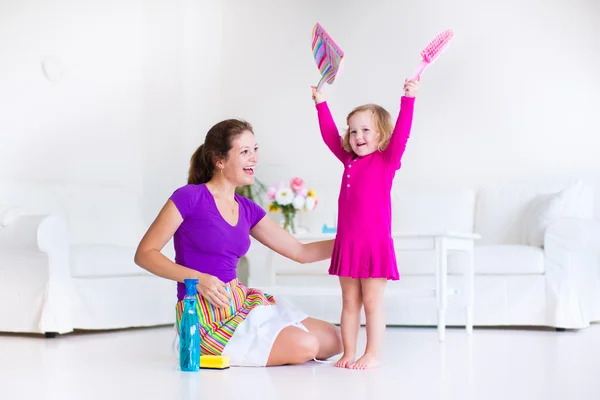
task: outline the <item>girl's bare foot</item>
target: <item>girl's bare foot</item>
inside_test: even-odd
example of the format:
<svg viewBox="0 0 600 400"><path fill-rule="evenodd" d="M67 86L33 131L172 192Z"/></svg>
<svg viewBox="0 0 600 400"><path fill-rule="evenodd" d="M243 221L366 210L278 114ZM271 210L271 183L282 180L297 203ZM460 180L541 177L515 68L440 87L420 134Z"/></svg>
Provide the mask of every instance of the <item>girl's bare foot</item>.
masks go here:
<svg viewBox="0 0 600 400"><path fill-rule="evenodd" d="M349 368L350 366L354 361L354 354L346 353L344 353L341 359L336 362L336 367L343 368Z"/></svg>
<svg viewBox="0 0 600 400"><path fill-rule="evenodd" d="M364 355L355 362L351 364L348 368L353 369L366 369L379 367L380 365L379 357L373 354L369 353L365 353Z"/></svg>

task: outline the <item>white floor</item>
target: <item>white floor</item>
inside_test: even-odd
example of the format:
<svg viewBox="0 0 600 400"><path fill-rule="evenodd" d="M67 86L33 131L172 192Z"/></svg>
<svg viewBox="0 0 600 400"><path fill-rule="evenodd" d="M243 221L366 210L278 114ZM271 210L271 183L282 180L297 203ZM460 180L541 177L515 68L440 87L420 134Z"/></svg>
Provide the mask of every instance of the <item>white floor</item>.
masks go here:
<svg viewBox="0 0 600 400"><path fill-rule="evenodd" d="M53 339L29 336L0 335L0 399L86 399L207 399L211 398L312 399L436 399L600 399L600 324L585 330L561 332L538 330L504 330L476 329L472 337L468 337L463 329L449 329L445 343L438 342L435 328L387 328L383 367L374 370L362 371L342 370L328 364L309 363L302 366L270 368L234 368L222 371L202 370L198 373L184 373L179 371L170 347L173 337L173 328L157 328L112 332L71 334ZM364 346L364 328L361 332L360 344Z"/></svg>

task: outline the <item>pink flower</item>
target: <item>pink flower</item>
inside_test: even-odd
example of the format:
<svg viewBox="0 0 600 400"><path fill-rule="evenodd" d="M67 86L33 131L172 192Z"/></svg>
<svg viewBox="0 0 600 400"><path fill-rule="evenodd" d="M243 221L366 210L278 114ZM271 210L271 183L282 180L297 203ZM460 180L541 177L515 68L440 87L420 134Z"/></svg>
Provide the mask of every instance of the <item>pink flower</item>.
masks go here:
<svg viewBox="0 0 600 400"><path fill-rule="evenodd" d="M307 196L309 189L305 187L301 189L300 189L298 193L297 193L298 195L303 197L307 197Z"/></svg>
<svg viewBox="0 0 600 400"><path fill-rule="evenodd" d="M304 182L301 178L295 177L291 180L290 185L291 189L296 193L300 193L298 192L306 187L305 186Z"/></svg>
<svg viewBox="0 0 600 400"><path fill-rule="evenodd" d="M267 192L267 198L269 201L273 201L275 199L276 191L277 193L277 188L275 187L270 187Z"/></svg>

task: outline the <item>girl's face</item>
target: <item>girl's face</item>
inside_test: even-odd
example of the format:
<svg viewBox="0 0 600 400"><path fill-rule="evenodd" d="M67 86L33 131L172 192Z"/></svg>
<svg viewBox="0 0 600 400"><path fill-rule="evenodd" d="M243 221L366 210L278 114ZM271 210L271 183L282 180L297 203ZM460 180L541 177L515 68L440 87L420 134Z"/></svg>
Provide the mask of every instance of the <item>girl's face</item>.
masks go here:
<svg viewBox="0 0 600 400"><path fill-rule="evenodd" d="M359 156L365 156L374 152L378 149L378 145L380 138L380 133L375 130L372 112L366 111L362 111L354 114L349 120L349 143L354 153Z"/></svg>

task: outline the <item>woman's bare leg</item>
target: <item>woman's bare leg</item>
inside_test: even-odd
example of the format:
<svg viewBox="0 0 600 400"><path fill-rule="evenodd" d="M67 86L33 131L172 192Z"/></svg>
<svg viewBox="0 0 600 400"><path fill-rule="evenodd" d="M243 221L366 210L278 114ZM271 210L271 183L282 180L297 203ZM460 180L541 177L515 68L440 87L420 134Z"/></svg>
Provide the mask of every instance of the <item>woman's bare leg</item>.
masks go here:
<svg viewBox="0 0 600 400"><path fill-rule="evenodd" d="M320 360L325 360L338 354L342 353L343 350L340 329L334 325L324 321L311 318L307 318L301 322L309 331L312 334L316 336L319 343L319 351L316 358Z"/></svg>
<svg viewBox="0 0 600 400"><path fill-rule="evenodd" d="M361 279L361 288L363 303L365 308L367 339L367 343L364 355L349 367L353 369L364 369L378 367L380 364L380 355L381 345L385 329L385 320L383 304L383 296L387 280L378 278L376 279Z"/></svg>
<svg viewBox="0 0 600 400"><path fill-rule="evenodd" d="M288 326L279 333L273 345L267 362L267 366L275 366L301 364L315 358L319 352L319 341L316 335L307 332L295 326Z"/></svg>
<svg viewBox="0 0 600 400"><path fill-rule="evenodd" d="M342 299L343 301L341 319L341 329L344 355L336 364L337 367L344 368L348 367L354 362L356 351L358 331L360 326L360 313L362 305L361 290L361 285L360 280L346 277L339 277L342 290Z"/></svg>

